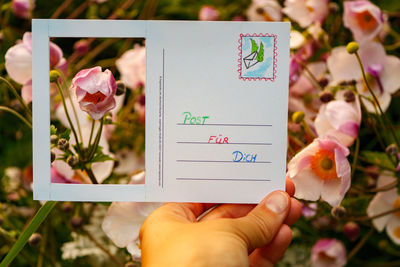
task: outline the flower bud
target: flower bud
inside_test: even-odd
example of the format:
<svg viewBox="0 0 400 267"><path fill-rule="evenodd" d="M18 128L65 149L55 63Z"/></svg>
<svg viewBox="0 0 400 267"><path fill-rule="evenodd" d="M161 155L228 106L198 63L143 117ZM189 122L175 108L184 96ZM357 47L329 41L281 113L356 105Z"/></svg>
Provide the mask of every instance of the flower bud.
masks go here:
<svg viewBox="0 0 400 267"><path fill-rule="evenodd" d="M35 246L39 245L41 243L42 239L41 235L38 233L33 233L30 237L28 241L30 245Z"/></svg>
<svg viewBox="0 0 400 267"><path fill-rule="evenodd" d="M78 156L72 155L70 155L67 159L67 161L66 161L68 165L72 166L70 167L75 167L78 163L79 161L77 157Z"/></svg>
<svg viewBox="0 0 400 267"><path fill-rule="evenodd" d="M57 145L59 149L64 151L68 149L69 148L69 144L68 140L64 139L66 138L61 138L60 140L59 138Z"/></svg>
<svg viewBox="0 0 400 267"><path fill-rule="evenodd" d="M397 148L396 144L393 144L389 145L386 149L386 153L393 156L397 154L398 150L398 148Z"/></svg>
<svg viewBox="0 0 400 267"><path fill-rule="evenodd" d="M61 76L59 72L56 70L51 70L50 73L50 82L57 82L59 77Z"/></svg>
<svg viewBox="0 0 400 267"><path fill-rule="evenodd" d="M104 116L104 124L109 125L109 124L113 124L112 117L112 115L111 117L108 113L108 115Z"/></svg>
<svg viewBox="0 0 400 267"><path fill-rule="evenodd" d="M353 54L357 52L359 48L359 47L358 43L353 41L353 42L348 43L346 47L346 49L349 54Z"/></svg>
<svg viewBox="0 0 400 267"><path fill-rule="evenodd" d="M52 135L51 134L50 139L51 144L57 144L58 140L58 136L56 135Z"/></svg>
<svg viewBox="0 0 400 267"><path fill-rule="evenodd" d="M343 230L344 235L350 239L348 240L354 241L359 237L360 233L360 228L358 224L352 221L351 221L349 222L348 222L344 225Z"/></svg>
<svg viewBox="0 0 400 267"><path fill-rule="evenodd" d="M343 218L346 214L346 210L345 208L341 206L336 206L338 207L333 207L331 210L331 215L336 218L338 219Z"/></svg>
<svg viewBox="0 0 400 267"><path fill-rule="evenodd" d="M76 216L75 216L71 218L70 223L73 228L78 228L82 226L83 225L83 221L82 217Z"/></svg>
<svg viewBox="0 0 400 267"><path fill-rule="evenodd" d="M89 50L89 43L87 39L82 39L76 42L75 42L73 47L75 52L79 55L81 56L86 54Z"/></svg>
<svg viewBox="0 0 400 267"><path fill-rule="evenodd" d="M328 85L329 81L327 80L329 79L323 78L318 81L318 82L321 87L324 88Z"/></svg>
<svg viewBox="0 0 400 267"><path fill-rule="evenodd" d="M292 121L296 123L301 123L303 120L305 116L305 115L303 111L297 111L293 113L292 117Z"/></svg>
<svg viewBox="0 0 400 267"><path fill-rule="evenodd" d="M54 152L52 150L51 153L51 163L53 163L56 158L56 156Z"/></svg>
<svg viewBox="0 0 400 267"><path fill-rule="evenodd" d="M333 94L329 92L322 92L320 95L320 101L323 103L327 103L333 100L334 98Z"/></svg>
<svg viewBox="0 0 400 267"><path fill-rule="evenodd" d="M62 211L66 213L70 213L73 209L73 205L69 202L64 202L63 204L62 202L61 209Z"/></svg>
<svg viewBox="0 0 400 267"><path fill-rule="evenodd" d="M125 83L124 83L121 81L117 81L116 84L117 85L116 94L118 96L124 94L126 90L126 86Z"/></svg>
<svg viewBox="0 0 400 267"><path fill-rule="evenodd" d="M350 90L346 90L346 92L344 94L345 101L349 103L352 102L356 101L355 100L355 96L354 92Z"/></svg>

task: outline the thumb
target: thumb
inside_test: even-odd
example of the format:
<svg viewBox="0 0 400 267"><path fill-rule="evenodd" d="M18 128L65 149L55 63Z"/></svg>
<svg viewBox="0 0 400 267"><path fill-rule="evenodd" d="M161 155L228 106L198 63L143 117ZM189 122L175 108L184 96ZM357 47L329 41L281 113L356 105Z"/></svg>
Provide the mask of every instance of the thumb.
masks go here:
<svg viewBox="0 0 400 267"><path fill-rule="evenodd" d="M280 191L275 191L269 195L249 213L244 217L233 220L233 232L246 243L249 252L255 249L269 244L276 234L284 221L290 209L290 197L286 192Z"/></svg>

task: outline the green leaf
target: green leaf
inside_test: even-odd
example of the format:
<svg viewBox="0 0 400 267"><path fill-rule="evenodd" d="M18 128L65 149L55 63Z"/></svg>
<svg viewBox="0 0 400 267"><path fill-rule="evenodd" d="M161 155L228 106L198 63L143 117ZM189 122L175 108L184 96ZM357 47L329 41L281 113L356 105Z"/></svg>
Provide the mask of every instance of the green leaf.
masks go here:
<svg viewBox="0 0 400 267"><path fill-rule="evenodd" d="M63 138L69 141L70 140L70 136L71 130L69 129L68 128L65 132L60 135L60 138Z"/></svg>
<svg viewBox="0 0 400 267"><path fill-rule="evenodd" d="M389 169L395 169L395 167L393 164L389 159L386 153L382 152L366 151L362 151L361 154L363 157L376 164L382 167Z"/></svg>
<svg viewBox="0 0 400 267"><path fill-rule="evenodd" d="M258 50L258 46L254 40L252 38L251 40L252 46L251 53L253 53L257 51Z"/></svg>
<svg viewBox="0 0 400 267"><path fill-rule="evenodd" d="M264 53L263 44L261 41L260 49L257 56L257 60L258 62L262 62L264 59Z"/></svg>
<svg viewBox="0 0 400 267"><path fill-rule="evenodd" d="M55 135L57 132L57 128L52 124L50 127L50 135Z"/></svg>
<svg viewBox="0 0 400 267"><path fill-rule="evenodd" d="M100 146L98 146L96 150L95 154L92 159L91 162L104 162L109 160L113 160L114 161L115 159L111 157L110 156L103 153L102 150L103 148Z"/></svg>

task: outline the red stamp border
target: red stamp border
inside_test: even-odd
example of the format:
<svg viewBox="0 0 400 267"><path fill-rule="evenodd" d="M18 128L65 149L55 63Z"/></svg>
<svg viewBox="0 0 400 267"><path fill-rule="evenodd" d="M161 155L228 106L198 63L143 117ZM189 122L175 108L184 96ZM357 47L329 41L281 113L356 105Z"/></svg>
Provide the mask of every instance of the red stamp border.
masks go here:
<svg viewBox="0 0 400 267"><path fill-rule="evenodd" d="M266 34L258 33L260 34L253 33L255 34L240 34L239 40L239 44L238 48L239 52L238 66L239 78L245 81L247 80L251 81L251 80L255 81L256 80L263 80L267 81L269 80L273 82L275 81L276 75L277 69L276 71L277 65L277 36L278 35L265 33ZM241 66L242 60L242 37L272 37L274 38L273 61L273 76L272 78L260 77L255 78L251 77L242 77L242 70Z"/></svg>

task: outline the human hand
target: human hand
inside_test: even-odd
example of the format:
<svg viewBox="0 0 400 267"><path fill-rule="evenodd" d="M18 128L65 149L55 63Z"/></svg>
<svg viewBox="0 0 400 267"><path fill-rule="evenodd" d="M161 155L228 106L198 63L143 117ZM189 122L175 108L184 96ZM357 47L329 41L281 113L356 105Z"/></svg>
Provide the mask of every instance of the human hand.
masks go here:
<svg viewBox="0 0 400 267"><path fill-rule="evenodd" d="M273 192L257 205L245 204L225 204L217 206L199 220L198 217L216 204L187 203L167 203L155 211L146 219L140 231L140 236L142 252L142 265L147 267L152 266L174 267L187 266L219 266L223 267L240 266L273 266L283 255L291 241L292 235L289 225L295 222L301 215L301 204L296 200L290 197L294 196L294 184L287 178L286 183L286 193L282 191Z"/></svg>

